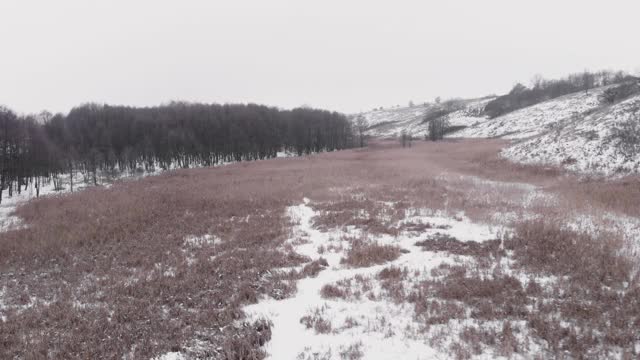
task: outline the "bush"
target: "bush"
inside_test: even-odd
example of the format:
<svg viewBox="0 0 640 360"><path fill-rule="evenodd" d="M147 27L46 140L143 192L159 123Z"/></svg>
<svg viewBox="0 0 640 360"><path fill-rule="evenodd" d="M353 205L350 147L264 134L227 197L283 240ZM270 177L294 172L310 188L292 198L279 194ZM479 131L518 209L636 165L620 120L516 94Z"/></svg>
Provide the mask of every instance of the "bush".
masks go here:
<svg viewBox="0 0 640 360"><path fill-rule="evenodd" d="M400 256L401 250L396 246L386 245L382 245L375 243L366 243L359 241L353 244L351 248L347 253L347 256L341 260L341 263L346 264L352 267L367 267L395 260Z"/></svg>
<svg viewBox="0 0 640 360"><path fill-rule="evenodd" d="M428 126L429 134L429 139L432 141L442 140L447 131L449 127L449 123L447 119L443 117L441 117L430 121Z"/></svg>
<svg viewBox="0 0 640 360"><path fill-rule="evenodd" d="M625 122L621 123L619 127L614 128L612 132L612 137L620 140L619 147L626 155L633 156L640 154L640 114L634 117Z"/></svg>
<svg viewBox="0 0 640 360"><path fill-rule="evenodd" d="M617 86L609 88L600 95L600 99L601 103L606 104L612 104L619 101L627 98L635 94L640 93L640 85L636 82L627 82Z"/></svg>

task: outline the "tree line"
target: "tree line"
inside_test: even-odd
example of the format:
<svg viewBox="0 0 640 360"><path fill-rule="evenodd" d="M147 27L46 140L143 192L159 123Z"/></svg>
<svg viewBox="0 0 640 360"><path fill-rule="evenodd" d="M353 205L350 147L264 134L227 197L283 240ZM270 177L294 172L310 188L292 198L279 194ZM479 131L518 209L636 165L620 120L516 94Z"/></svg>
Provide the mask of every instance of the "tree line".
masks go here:
<svg viewBox="0 0 640 360"><path fill-rule="evenodd" d="M52 181L57 188L61 174L68 174L72 191L75 176L78 172L96 185L98 172L119 172L177 167L209 166L226 162L272 158L281 150L299 155L350 148L354 139L350 123L344 115L335 112L306 108L287 110L252 104L205 104L174 102L163 106L141 108L92 104L86 104L72 109L67 115L44 112L38 115L18 115L6 107L0 107L0 189L8 189L9 196L33 184L38 195L42 183Z"/></svg>

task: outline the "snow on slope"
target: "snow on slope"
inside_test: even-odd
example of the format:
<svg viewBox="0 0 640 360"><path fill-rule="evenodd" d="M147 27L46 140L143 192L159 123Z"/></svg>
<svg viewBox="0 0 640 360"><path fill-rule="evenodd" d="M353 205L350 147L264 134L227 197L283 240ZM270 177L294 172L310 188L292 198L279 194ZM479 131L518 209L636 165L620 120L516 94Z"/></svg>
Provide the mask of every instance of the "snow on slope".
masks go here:
<svg viewBox="0 0 640 360"><path fill-rule="evenodd" d="M399 135L403 130L412 135L418 137L428 134L427 123L423 123L423 119L428 112L438 109L439 105L431 103L409 107L392 108L380 110L376 110L356 115L352 115L352 119L363 116L367 124L367 134L372 136L381 137L394 137ZM482 113L486 104L494 98L486 98L484 99L462 100L464 108L446 115L446 117L449 121L451 126L470 126L486 120Z"/></svg>
<svg viewBox="0 0 640 360"><path fill-rule="evenodd" d="M562 124L582 116L600 106L598 98L605 88L592 89L588 94L581 92L567 95L528 107L483 122L450 135L454 137L475 138L497 138L520 139L538 135L555 128Z"/></svg>
<svg viewBox="0 0 640 360"><path fill-rule="evenodd" d="M580 117L573 121L565 122L534 138L517 143L503 151L504 156L514 161L525 163L535 163L559 165L563 165L572 170L582 172L594 172L606 175L634 173L640 173L640 153L626 151L621 139L616 134L616 129L621 127L627 121L640 121L640 94L611 106L607 106Z"/></svg>
<svg viewBox="0 0 640 360"><path fill-rule="evenodd" d="M372 136L387 137L398 136L402 130L414 132L416 129L421 127L420 124L428 111L434 106L430 104L425 104L412 107L392 108L380 110L375 110L361 114L365 118L368 128L367 133Z"/></svg>

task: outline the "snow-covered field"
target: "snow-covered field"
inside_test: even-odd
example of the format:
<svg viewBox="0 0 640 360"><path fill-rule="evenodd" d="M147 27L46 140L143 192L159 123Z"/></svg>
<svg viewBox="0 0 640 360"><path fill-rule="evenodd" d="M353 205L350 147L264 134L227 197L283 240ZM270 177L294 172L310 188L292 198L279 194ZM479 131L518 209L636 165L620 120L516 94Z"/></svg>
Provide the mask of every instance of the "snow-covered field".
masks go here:
<svg viewBox="0 0 640 360"><path fill-rule="evenodd" d="M273 322L272 339L266 346L270 359L400 359L421 359L448 358L447 353L429 344L431 333L422 331L415 322L413 306L407 303L395 303L390 299L385 299L379 285L375 281L375 275L382 270L391 266L406 269L412 274L412 281L417 283L433 269L445 263L454 263L455 259L444 253L425 252L414 243L437 234L446 234L464 241L475 241L479 242L497 238L497 229L475 224L464 218L456 220L435 215L428 210L408 211L404 223L430 224L432 228L424 232L405 231L398 236L377 236L368 239L379 244L400 246L404 253L396 260L383 264L360 268L353 268L340 263L350 245L348 238L364 236L358 229L351 227L323 232L314 228L313 218L318 215L309 205L310 200L305 198L303 203L289 208L288 213L295 225L289 243L295 245L295 251L315 260L324 258L329 266L315 278L306 278L298 282L296 296L283 300L266 299L257 304L246 307L245 311L252 317L268 319ZM357 299L326 299L321 296L322 286L359 277L373 282L370 297ZM313 328L308 328L300 321L306 316L315 321L325 321L329 329L319 332Z"/></svg>
<svg viewBox="0 0 640 360"><path fill-rule="evenodd" d="M442 271L460 266L471 269L482 266L479 258L442 252L427 251L419 246L420 241L427 239L452 239L466 243L483 243L497 240L510 229L473 223L461 213L453 217L426 209L407 209L404 218L397 224L428 225L419 231L406 230L395 236L366 234L354 226L318 230L313 220L321 214L313 209L311 200L305 198L302 204L289 207L287 212L294 225L287 246L315 261L323 260L327 262L319 275L298 280L296 295L283 300L267 298L244 309L251 319L266 319L272 322L272 338L265 346L269 359L371 359L376 360L465 358L471 351L473 359L526 358L544 353L545 342L531 333L525 322L503 320L485 321L464 315L441 324L425 325L416 305L410 300L422 282L435 281ZM382 264L353 268L342 261L352 244L352 239L364 237L374 244L398 246L402 253L397 259ZM525 288L531 282L552 288L558 278L529 274L513 267L508 251L506 256L496 261L484 275L490 279L502 274L516 278ZM496 346L470 345L466 336L475 329L488 329L499 334L512 324L517 327L515 340L519 353L505 353L499 335ZM592 234L611 229L599 221L597 226L589 216L581 216L567 226L578 231ZM549 194L539 195L539 190L529 185L482 181L480 185L493 187L516 186L531 199L544 198ZM381 275L397 271L403 274L401 278L387 283ZM346 291L346 295L327 295L327 287L336 291ZM611 215L610 219L614 224L632 223ZM470 307L462 312L473 312Z"/></svg>

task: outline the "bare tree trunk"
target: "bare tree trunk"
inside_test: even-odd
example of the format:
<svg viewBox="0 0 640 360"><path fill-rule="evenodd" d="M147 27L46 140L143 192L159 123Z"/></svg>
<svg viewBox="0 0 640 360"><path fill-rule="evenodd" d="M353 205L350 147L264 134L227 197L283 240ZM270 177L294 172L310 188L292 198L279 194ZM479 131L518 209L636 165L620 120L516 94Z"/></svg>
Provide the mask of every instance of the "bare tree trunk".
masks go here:
<svg viewBox="0 0 640 360"><path fill-rule="evenodd" d="M73 184L74 186L73 179L73 167L70 162L70 191L73 192Z"/></svg>
<svg viewBox="0 0 640 360"><path fill-rule="evenodd" d="M2 201L2 199L3 192L5 185L5 176L3 172L0 176L0 205Z"/></svg>

